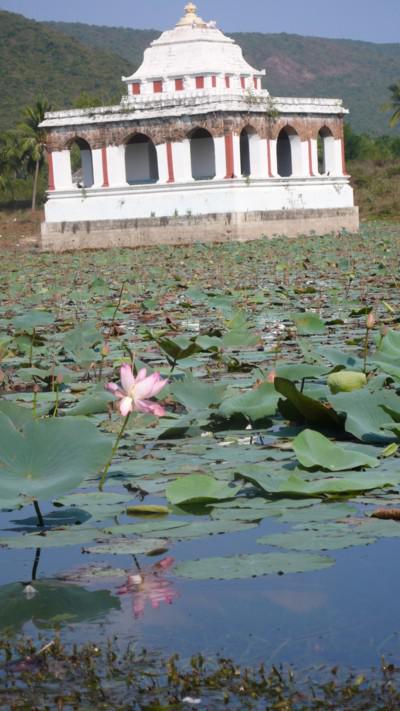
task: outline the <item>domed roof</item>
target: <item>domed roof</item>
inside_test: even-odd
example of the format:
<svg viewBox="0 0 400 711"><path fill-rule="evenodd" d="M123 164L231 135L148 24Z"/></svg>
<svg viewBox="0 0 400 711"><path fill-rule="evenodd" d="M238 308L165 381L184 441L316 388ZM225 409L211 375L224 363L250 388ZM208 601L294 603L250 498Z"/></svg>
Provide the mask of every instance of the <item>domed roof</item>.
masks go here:
<svg viewBox="0 0 400 711"><path fill-rule="evenodd" d="M228 74L246 76L262 76L266 72L255 69L244 59L242 50L233 39L226 36L217 28L215 22L206 22L197 15L197 7L190 1L185 8L185 14L173 29L164 32L159 38L152 42L149 48L145 51L143 63L137 71L130 77L124 77L124 81L145 81L160 77L171 78L187 75Z"/></svg>

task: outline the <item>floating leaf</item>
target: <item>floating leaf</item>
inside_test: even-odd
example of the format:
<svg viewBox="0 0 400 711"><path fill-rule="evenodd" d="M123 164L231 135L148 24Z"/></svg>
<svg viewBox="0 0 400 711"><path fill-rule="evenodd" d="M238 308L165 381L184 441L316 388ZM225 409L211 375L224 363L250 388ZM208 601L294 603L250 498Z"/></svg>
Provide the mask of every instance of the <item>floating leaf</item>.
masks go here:
<svg viewBox="0 0 400 711"><path fill-rule="evenodd" d="M194 474L179 478L173 482L167 487L166 492L167 499L173 504L178 505L184 503L194 503L224 500L232 498L238 493L240 487L234 486L226 482L217 480L208 475Z"/></svg>
<svg viewBox="0 0 400 711"><path fill-rule="evenodd" d="M216 557L185 561L174 568L174 574L183 577L199 580L215 579L222 580L239 579L269 575L285 574L321 570L331 566L335 562L331 558L315 555L292 553L285 554L269 553L265 554L242 555L227 557Z"/></svg>
<svg viewBox="0 0 400 711"><path fill-rule="evenodd" d="M221 404L218 413L224 417L230 417L233 415L240 414L246 416L252 421L260 420L275 414L279 398L273 384L268 383L264 383L256 388L244 394L226 398Z"/></svg>
<svg viewBox="0 0 400 711"><path fill-rule="evenodd" d="M113 538L106 541L102 541L95 546L85 547L83 552L92 554L125 555L147 555L164 552L169 549L167 541L162 539L138 538L131 540L124 538Z"/></svg>
<svg viewBox="0 0 400 711"><path fill-rule="evenodd" d="M293 442L293 448L301 465L307 468L317 467L331 471L343 471L363 467L375 467L379 466L379 461L375 458L369 456L360 451L347 450L337 444L332 442L320 433L307 429L298 435Z"/></svg>
<svg viewBox="0 0 400 711"><path fill-rule="evenodd" d="M296 326L298 333L301 335L322 333L326 327L325 321L322 320L316 313L312 312L304 312L306 313L296 314L291 316L291 318L294 322Z"/></svg>
<svg viewBox="0 0 400 711"><path fill-rule="evenodd" d="M222 385L212 385L203 382L198 379L195 379L191 376L187 376L184 380L175 382L170 388L172 395L190 411L198 411L209 408L212 405L216 405L220 403L226 391L226 386Z"/></svg>

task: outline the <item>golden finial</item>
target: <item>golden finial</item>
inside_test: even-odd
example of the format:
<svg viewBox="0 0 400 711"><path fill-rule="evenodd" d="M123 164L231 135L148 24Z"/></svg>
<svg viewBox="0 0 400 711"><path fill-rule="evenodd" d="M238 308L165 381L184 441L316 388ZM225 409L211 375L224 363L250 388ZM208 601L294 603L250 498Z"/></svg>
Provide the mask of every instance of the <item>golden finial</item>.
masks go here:
<svg viewBox="0 0 400 711"><path fill-rule="evenodd" d="M177 25L178 27L183 26L202 27L206 27L206 23L197 15L197 6L193 2L189 2L185 7L185 16L179 21Z"/></svg>
<svg viewBox="0 0 400 711"><path fill-rule="evenodd" d="M197 6L194 3L190 2L184 7L186 14L191 14L196 15L197 10Z"/></svg>

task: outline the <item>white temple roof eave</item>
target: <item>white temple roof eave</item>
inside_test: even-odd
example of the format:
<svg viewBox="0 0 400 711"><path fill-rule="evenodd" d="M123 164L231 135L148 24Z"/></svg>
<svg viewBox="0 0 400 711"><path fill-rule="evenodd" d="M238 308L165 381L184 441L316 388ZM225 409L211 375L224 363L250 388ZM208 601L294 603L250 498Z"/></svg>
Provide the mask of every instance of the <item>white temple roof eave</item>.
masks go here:
<svg viewBox="0 0 400 711"><path fill-rule="evenodd" d="M153 102L150 107L148 102L141 102L140 108L128 103L113 106L84 109L76 109L64 111L46 113L45 119L39 127L47 129L61 127L71 127L127 121L179 118L188 115L189 105L193 116L211 113L241 112L245 111L250 114L268 113L269 109L279 114L332 115L345 115L349 113L340 99L297 98L287 97L271 97L266 91L264 96L259 98L264 99L264 103L254 103L242 94L207 97L187 97L186 101L175 102L168 105L165 99L159 102L166 104L163 108Z"/></svg>

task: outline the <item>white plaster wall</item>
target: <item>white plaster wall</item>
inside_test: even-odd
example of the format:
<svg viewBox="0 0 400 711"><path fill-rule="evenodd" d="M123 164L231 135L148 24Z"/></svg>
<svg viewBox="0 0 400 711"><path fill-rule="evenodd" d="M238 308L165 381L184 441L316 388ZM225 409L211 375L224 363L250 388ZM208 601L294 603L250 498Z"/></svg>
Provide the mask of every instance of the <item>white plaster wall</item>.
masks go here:
<svg viewBox="0 0 400 711"><path fill-rule="evenodd" d="M119 146L111 146L107 147L108 174L110 187L126 186L127 182L125 172L125 145Z"/></svg>
<svg viewBox="0 0 400 711"><path fill-rule="evenodd" d="M192 181L191 166L191 161L190 142L188 138L181 142L174 143L173 147L174 153L174 166L175 182L188 182Z"/></svg>
<svg viewBox="0 0 400 711"><path fill-rule="evenodd" d="M310 178L295 180L294 179L269 179L251 180L250 186L246 180L239 179L235 180L195 182L185 184L137 186L116 189L80 191L76 189L62 193L50 193L45 208L46 222L71 222L96 220L113 220L168 216L176 214L185 215L190 212L193 216L201 214L296 209L320 209L353 207L353 192L346 178Z"/></svg>
<svg viewBox="0 0 400 711"><path fill-rule="evenodd" d="M102 149L94 149L92 152L93 171L94 187L102 187L104 180L102 158Z"/></svg>
<svg viewBox="0 0 400 711"><path fill-rule="evenodd" d="M61 190L70 189L73 187L71 167L70 152L68 149L63 151L56 151L52 153L54 178L55 190Z"/></svg>

